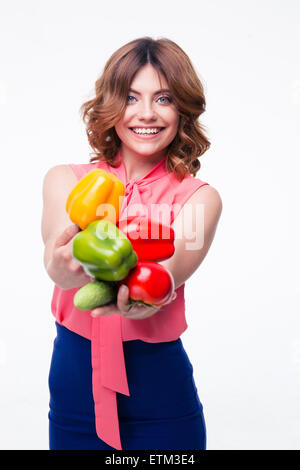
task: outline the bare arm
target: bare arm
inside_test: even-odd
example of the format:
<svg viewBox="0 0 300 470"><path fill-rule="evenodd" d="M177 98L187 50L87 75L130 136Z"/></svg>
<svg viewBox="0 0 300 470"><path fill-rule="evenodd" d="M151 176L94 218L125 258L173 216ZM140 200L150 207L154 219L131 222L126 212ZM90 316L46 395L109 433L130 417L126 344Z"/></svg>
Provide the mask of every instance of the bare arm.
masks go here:
<svg viewBox="0 0 300 470"><path fill-rule="evenodd" d="M217 226L222 210L222 201L220 196L216 189L209 185L205 185L197 190L191 197L180 211L172 225L175 232L175 250L174 255L170 258L159 263L169 269L175 279L175 290L181 285L195 272L202 262L206 255L211 245L214 238ZM189 211L186 206L190 204Z"/></svg>
<svg viewBox="0 0 300 470"><path fill-rule="evenodd" d="M43 210L41 226L42 237L45 245L44 258L44 265L49 276L61 289L69 289L82 286L93 279L87 275L80 264L76 262L72 256L72 238L79 232L80 228L71 222L65 208L68 195L77 182L76 176L68 165L58 165L49 169L44 178L43 185Z"/></svg>

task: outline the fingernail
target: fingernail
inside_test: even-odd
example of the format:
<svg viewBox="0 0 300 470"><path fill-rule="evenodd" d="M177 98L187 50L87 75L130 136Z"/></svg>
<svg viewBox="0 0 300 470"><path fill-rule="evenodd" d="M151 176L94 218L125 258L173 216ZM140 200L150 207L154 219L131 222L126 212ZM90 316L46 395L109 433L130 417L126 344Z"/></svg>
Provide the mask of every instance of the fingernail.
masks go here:
<svg viewBox="0 0 300 470"><path fill-rule="evenodd" d="M121 293L121 294L125 294L127 291L127 286L123 284L120 289Z"/></svg>
<svg viewBox="0 0 300 470"><path fill-rule="evenodd" d="M91 316L95 318L99 316L100 315L102 314L99 314L91 312Z"/></svg>

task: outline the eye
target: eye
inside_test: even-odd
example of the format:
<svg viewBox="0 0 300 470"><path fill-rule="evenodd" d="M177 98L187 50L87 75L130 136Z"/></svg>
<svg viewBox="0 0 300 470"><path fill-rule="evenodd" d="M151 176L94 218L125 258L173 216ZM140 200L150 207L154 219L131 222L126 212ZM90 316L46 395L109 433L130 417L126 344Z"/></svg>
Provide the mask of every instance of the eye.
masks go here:
<svg viewBox="0 0 300 470"><path fill-rule="evenodd" d="M167 99L170 104L172 101L171 97L170 97L166 95L160 97L157 99L162 99L166 100Z"/></svg>
<svg viewBox="0 0 300 470"><path fill-rule="evenodd" d="M157 99L159 100L164 99L162 100L166 100L170 103L172 102L172 98L166 95L162 96L161 96ZM137 99L132 95L128 95L127 100L128 103L132 103L134 101L129 99L132 98L135 100Z"/></svg>
<svg viewBox="0 0 300 470"><path fill-rule="evenodd" d="M131 95L128 95L127 99L127 103L128 101L129 103L133 101L129 101L129 98L134 98L135 100L135 97Z"/></svg>

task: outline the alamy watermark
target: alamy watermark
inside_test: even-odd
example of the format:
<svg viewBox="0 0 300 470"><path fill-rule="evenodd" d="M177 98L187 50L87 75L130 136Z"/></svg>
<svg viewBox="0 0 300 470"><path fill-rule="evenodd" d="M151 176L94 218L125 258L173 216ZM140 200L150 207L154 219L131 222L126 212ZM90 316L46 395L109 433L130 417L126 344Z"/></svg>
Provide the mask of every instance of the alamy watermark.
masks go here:
<svg viewBox="0 0 300 470"><path fill-rule="evenodd" d="M176 224L176 232L175 239L185 240L185 249L189 251L193 251L201 249L204 244L204 204L192 204L186 203L183 207L179 204L170 205L165 203L151 204L148 206L138 203L130 205L123 210L119 209L119 217L117 217L117 213L114 205L106 203L99 205L96 212L96 216L110 221L116 226L118 221L122 225L134 222L136 225L135 231L129 233L132 239L169 239L171 234L171 226L175 214ZM109 237L114 238L122 237L122 232L119 236L117 230L108 224L102 223L97 226L96 232L98 237L102 239ZM147 221L151 221L149 230Z"/></svg>

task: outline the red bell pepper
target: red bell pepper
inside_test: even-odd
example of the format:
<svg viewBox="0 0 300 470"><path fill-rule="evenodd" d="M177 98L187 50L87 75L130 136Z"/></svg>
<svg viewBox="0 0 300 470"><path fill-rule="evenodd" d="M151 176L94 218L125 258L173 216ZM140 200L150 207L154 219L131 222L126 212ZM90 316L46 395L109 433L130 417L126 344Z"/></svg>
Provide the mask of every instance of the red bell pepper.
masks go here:
<svg viewBox="0 0 300 470"><path fill-rule="evenodd" d="M174 291L175 285L173 277L169 270L168 270L157 262L149 261L138 261L135 267L131 269L127 277L118 282L118 286L124 284L128 286L129 290L129 298L136 303L161 306L169 301Z"/></svg>
<svg viewBox="0 0 300 470"><path fill-rule="evenodd" d="M174 241L175 236L173 228L154 220L152 220L144 216L132 216L125 219L119 220L117 224L118 228L122 231L131 242L133 249L137 255L139 261L161 261L171 257L175 252Z"/></svg>

